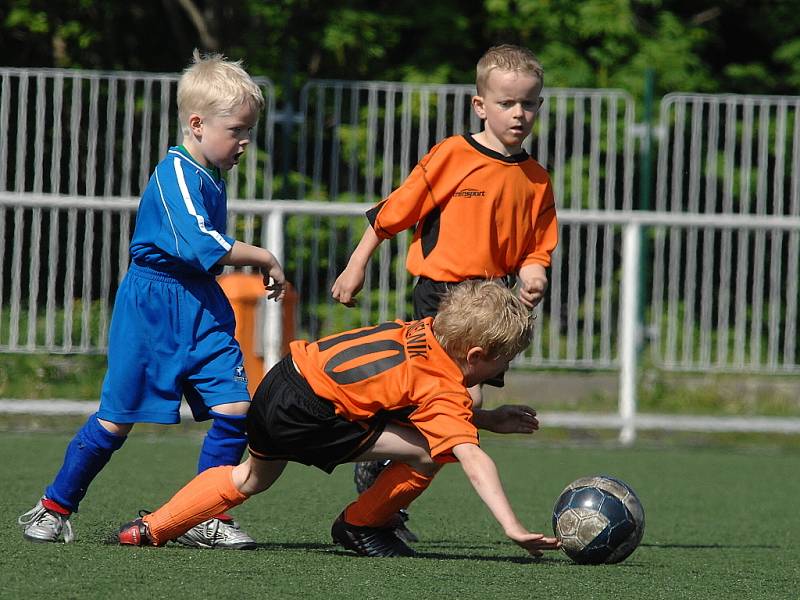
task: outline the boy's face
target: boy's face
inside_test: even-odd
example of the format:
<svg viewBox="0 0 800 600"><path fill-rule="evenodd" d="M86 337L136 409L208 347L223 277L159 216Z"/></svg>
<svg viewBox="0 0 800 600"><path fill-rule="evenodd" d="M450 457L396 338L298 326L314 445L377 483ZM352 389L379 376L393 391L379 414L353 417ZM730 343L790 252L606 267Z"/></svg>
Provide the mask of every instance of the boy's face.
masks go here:
<svg viewBox="0 0 800 600"><path fill-rule="evenodd" d="M252 130L256 124L258 116L255 110L249 104L243 103L228 116L203 116L193 113L189 118L190 135L184 140L184 144L193 157L207 167L216 167L224 171L229 170L236 165L250 141Z"/></svg>
<svg viewBox="0 0 800 600"><path fill-rule="evenodd" d="M505 155L518 154L522 149L522 142L530 133L538 110L541 105L541 81L534 75L522 72L494 69L489 72L483 96L474 96L471 102L476 113L485 123L485 128L480 142L492 149Z"/></svg>
<svg viewBox="0 0 800 600"><path fill-rule="evenodd" d="M503 356L490 358L481 347L470 348L467 354L466 365L464 370L465 382L466 387L471 387L500 374L508 370L510 362L510 358Z"/></svg>

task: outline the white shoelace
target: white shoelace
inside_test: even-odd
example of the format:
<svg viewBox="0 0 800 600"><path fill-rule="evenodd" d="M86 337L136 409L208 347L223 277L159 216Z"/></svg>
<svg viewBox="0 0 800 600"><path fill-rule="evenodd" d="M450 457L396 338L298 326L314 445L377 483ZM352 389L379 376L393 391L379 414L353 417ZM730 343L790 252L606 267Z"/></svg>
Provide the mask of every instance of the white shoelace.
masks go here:
<svg viewBox="0 0 800 600"><path fill-rule="evenodd" d="M46 526L51 527L63 534L65 543L69 543L74 540L74 536L70 520L47 509L39 502L34 508L18 517L18 524L22 526L27 526L33 524L42 524Z"/></svg>

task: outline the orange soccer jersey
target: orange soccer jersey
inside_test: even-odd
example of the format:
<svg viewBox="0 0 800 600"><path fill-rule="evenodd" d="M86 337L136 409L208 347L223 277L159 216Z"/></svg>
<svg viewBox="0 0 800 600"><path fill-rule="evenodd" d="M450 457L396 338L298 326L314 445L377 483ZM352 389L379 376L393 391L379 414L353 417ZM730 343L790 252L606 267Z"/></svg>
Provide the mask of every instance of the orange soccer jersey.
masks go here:
<svg viewBox="0 0 800 600"><path fill-rule="evenodd" d="M303 376L317 395L332 401L338 414L351 421L367 420L380 411L415 407L409 418L411 422L427 439L432 456L439 462L453 462L452 447L462 443L478 443L477 431L472 422L472 400L464 385L462 371L439 345L432 332L432 318L406 323L395 321L330 336L315 342L294 341L289 345L292 358Z"/></svg>
<svg viewBox="0 0 800 600"><path fill-rule="evenodd" d="M418 164L401 186L366 214L379 239L387 239L408 228L417 225L407 259L407 267L410 273L438 281L460 281L470 278L493 278L515 273L523 266L530 264L549 266L558 236L555 206L551 183L547 171L526 153L505 157L475 142L470 135L449 137L434 147Z"/></svg>

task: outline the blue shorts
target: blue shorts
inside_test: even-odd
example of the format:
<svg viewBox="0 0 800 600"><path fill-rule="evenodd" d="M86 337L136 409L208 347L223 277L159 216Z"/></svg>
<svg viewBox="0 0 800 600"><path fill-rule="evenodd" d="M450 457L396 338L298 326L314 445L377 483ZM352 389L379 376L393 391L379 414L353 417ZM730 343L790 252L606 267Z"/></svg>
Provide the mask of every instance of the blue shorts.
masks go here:
<svg viewBox="0 0 800 600"><path fill-rule="evenodd" d="M177 277L133 263L118 289L109 333L108 368L103 384L98 418L118 423L146 422L172 424L180 422L179 412L182 396L186 397L195 419L199 421L209 419L209 409L219 404L250 401L241 349L234 337L235 319L230 303L215 279L209 275Z"/></svg>

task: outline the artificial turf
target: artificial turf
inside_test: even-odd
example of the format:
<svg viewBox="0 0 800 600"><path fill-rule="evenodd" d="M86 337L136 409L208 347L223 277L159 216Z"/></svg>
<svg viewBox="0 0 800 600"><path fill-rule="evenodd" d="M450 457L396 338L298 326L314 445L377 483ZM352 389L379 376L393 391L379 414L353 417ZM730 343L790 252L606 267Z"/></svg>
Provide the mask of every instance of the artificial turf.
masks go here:
<svg viewBox="0 0 800 600"><path fill-rule="evenodd" d="M70 434L7 432L0 435L0 477L5 518L0 523L0 598L170 598L395 598L482 598L543 598L587 600L597 598L797 599L800 580L800 521L793 509L800 494L800 453L793 449L739 450L729 448L558 446L529 437L484 436L483 447L495 458L514 509L531 530L550 533L550 509L565 484L580 476L603 472L623 478L637 490L647 513L643 543L629 559L619 565L577 566L559 551L537 561L506 540L457 465L448 465L411 509L410 527L421 536L416 559L360 559L330 544L329 525L354 494L351 467L342 465L331 475L292 464L274 487L232 511L245 529L262 544L255 551L215 551L187 549L173 544L163 548L119 547L105 543L120 523L135 517L139 508L154 509L192 476L200 439L198 432L166 430L166 434L136 432L95 481L73 522L78 540L72 544L34 544L23 541L14 519L32 506L59 465Z"/></svg>

